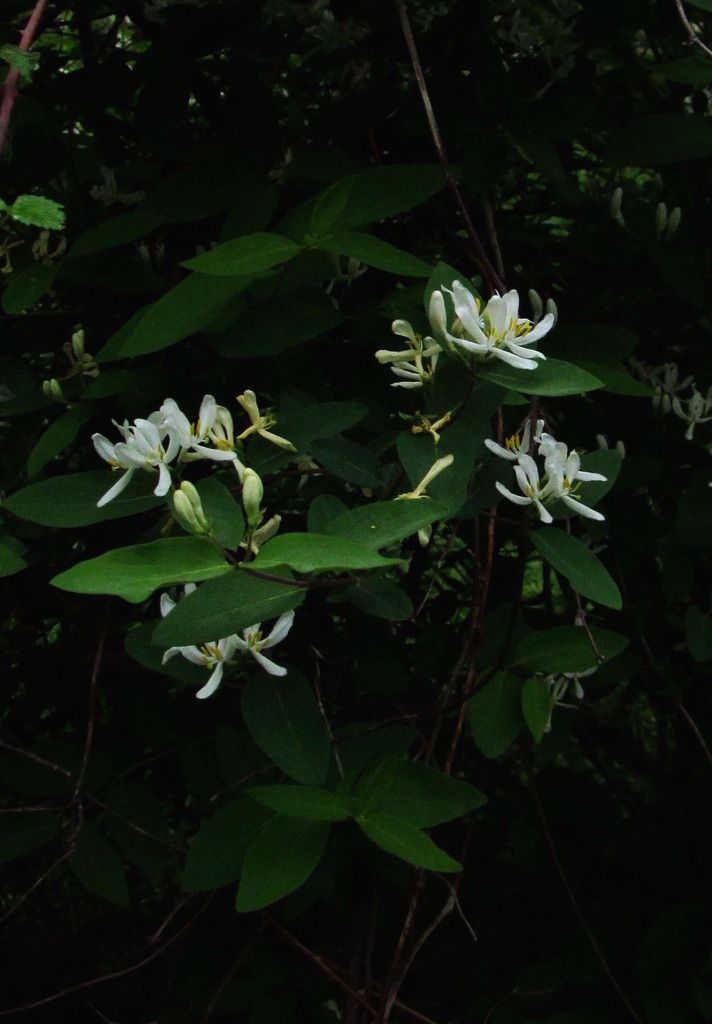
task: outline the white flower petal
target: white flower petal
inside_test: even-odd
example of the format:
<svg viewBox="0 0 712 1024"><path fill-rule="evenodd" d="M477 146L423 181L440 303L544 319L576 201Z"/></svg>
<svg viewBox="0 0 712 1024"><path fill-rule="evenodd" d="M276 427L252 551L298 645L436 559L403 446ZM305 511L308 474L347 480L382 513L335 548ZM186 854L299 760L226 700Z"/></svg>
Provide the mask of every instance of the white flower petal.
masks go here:
<svg viewBox="0 0 712 1024"><path fill-rule="evenodd" d="M295 618L295 612L292 610L280 616L266 639L261 643L261 649L269 649L282 641L287 635L291 629Z"/></svg>
<svg viewBox="0 0 712 1024"><path fill-rule="evenodd" d="M532 499L530 498L515 494L498 481L495 484L496 489L505 497L510 501L518 505L528 505L532 504Z"/></svg>
<svg viewBox="0 0 712 1024"><path fill-rule="evenodd" d="M213 695L220 685L223 676L224 668L223 662L218 662L207 682L195 695L197 699L206 699Z"/></svg>
<svg viewBox="0 0 712 1024"><path fill-rule="evenodd" d="M132 466L122 475L119 479L97 502L97 507L103 507L120 494L128 485L135 470Z"/></svg>
<svg viewBox="0 0 712 1024"><path fill-rule="evenodd" d="M280 666L254 649L251 649L250 652L255 659L268 674L281 677L287 675L287 669L282 666Z"/></svg>

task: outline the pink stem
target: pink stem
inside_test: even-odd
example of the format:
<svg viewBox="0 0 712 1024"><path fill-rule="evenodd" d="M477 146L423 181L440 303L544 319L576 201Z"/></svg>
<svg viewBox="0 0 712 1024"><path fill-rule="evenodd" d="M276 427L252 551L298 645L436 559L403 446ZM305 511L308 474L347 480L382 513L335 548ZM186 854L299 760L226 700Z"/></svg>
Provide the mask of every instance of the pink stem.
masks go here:
<svg viewBox="0 0 712 1024"><path fill-rule="evenodd" d="M2 152L8 131L12 110L18 94L18 83L20 75L19 69L11 68L4 83L2 103L0 107L0 153ZM48 0L37 0L31 16L21 35L19 49L23 51L29 50L38 28L41 19L47 6Z"/></svg>

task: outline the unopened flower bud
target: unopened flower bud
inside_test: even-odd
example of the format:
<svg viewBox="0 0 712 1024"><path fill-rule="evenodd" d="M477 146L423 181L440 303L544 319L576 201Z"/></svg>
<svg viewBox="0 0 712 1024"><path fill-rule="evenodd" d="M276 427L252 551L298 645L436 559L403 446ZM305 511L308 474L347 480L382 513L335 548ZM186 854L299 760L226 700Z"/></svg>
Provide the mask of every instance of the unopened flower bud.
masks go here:
<svg viewBox="0 0 712 1024"><path fill-rule="evenodd" d="M174 510L176 518L188 532L204 535L210 533L210 527L204 512L199 494L193 484L188 481L183 481L178 489L174 492L173 499Z"/></svg>
<svg viewBox="0 0 712 1024"><path fill-rule="evenodd" d="M419 543L421 547L427 547L430 542L432 534L432 525L428 525L418 530L417 534Z"/></svg>
<svg viewBox="0 0 712 1024"><path fill-rule="evenodd" d="M431 327L434 333L442 338L447 332L447 319L446 308L444 298L440 290L434 290L430 299L428 311L428 316Z"/></svg>
<svg viewBox="0 0 712 1024"><path fill-rule="evenodd" d="M242 487L242 501L249 529L254 529L259 522L261 515L260 507L264 491L263 485L259 476L254 470L247 468L243 474Z"/></svg>
<svg viewBox="0 0 712 1024"><path fill-rule="evenodd" d="M656 208L655 219L655 230L656 238L661 238L666 228L668 217L666 204L663 202L659 202Z"/></svg>
<svg viewBox="0 0 712 1024"><path fill-rule="evenodd" d="M681 219L681 210L679 206L675 206L670 213L667 220L667 224L665 234L666 239L670 239L679 227Z"/></svg>
<svg viewBox="0 0 712 1024"><path fill-rule="evenodd" d="M60 383L56 378L51 378L43 381L42 390L46 398L63 403L66 402Z"/></svg>
<svg viewBox="0 0 712 1024"><path fill-rule="evenodd" d="M251 548L254 554L258 553L259 549L276 535L279 529L282 519L281 515L274 515L255 531L252 537Z"/></svg>
<svg viewBox="0 0 712 1024"><path fill-rule="evenodd" d="M535 325L541 319L543 311L543 305L541 297L535 289L529 289L528 295L533 314L532 318Z"/></svg>
<svg viewBox="0 0 712 1024"><path fill-rule="evenodd" d="M553 298L549 298L546 302L546 312L552 315L554 319L554 325L558 320L558 308L556 303Z"/></svg>
<svg viewBox="0 0 712 1024"><path fill-rule="evenodd" d="M624 219L622 213L622 205L623 191L621 187L617 187L613 192L611 196L609 205L610 213L614 220L621 225L624 225Z"/></svg>
<svg viewBox="0 0 712 1024"><path fill-rule="evenodd" d="M79 362L83 362L84 352L85 332L81 327L72 334L71 341L71 349L75 359Z"/></svg>

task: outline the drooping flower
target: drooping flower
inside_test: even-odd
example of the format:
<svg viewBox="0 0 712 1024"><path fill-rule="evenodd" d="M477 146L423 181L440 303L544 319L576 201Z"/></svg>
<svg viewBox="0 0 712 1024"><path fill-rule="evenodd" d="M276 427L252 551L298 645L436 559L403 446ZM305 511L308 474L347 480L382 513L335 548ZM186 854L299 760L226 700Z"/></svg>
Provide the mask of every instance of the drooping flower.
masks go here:
<svg viewBox="0 0 712 1024"><path fill-rule="evenodd" d="M519 317L519 297L516 290L511 290L503 296L496 294L491 297L485 306L459 281L454 280L451 289L442 289L452 296L456 318L447 330L444 300L441 293L432 293L429 311L434 330L444 330L444 336L452 344L481 358L495 357L513 366L523 369L535 369L537 360L546 358L543 353L528 347L546 335L554 327L555 319L553 312L549 312L535 325L531 320Z"/></svg>
<svg viewBox="0 0 712 1024"><path fill-rule="evenodd" d="M287 439L271 432L270 428L275 425L276 419L272 413L261 414L255 394L252 390L247 390L242 394L237 396L237 401L246 412L250 420L250 425L238 436L237 440L243 440L255 433L281 448L291 451L296 451L295 446Z"/></svg>
<svg viewBox="0 0 712 1024"><path fill-rule="evenodd" d="M517 433L506 439L504 448L492 439L485 439L484 444L492 453L503 459L514 462L518 461L520 455L529 453L531 430L531 421L527 419L521 436Z"/></svg>
<svg viewBox="0 0 712 1024"><path fill-rule="evenodd" d="M392 383L391 387L398 387L408 389L419 389L434 376L440 350L440 346L430 337L423 337L415 332L411 324L404 320L395 320L392 325L392 332L408 341L408 349L399 351L379 350L375 353L375 358L383 365L390 364L392 373L403 380Z"/></svg>
<svg viewBox="0 0 712 1024"><path fill-rule="evenodd" d="M206 683L196 694L197 699L206 699L214 694L222 682L225 665L233 660L239 647L237 634L219 640L207 642L201 645L174 646L167 649L162 658L162 664L166 664L174 656L179 655L194 664L210 669L211 673ZM161 594L160 610L163 617L169 614L177 604L168 594ZM196 584L187 584L184 588L185 597L196 589Z"/></svg>
<svg viewBox="0 0 712 1024"><path fill-rule="evenodd" d="M165 424L179 438L181 449L181 460L186 461L195 461L201 459L216 461L232 461L237 458L236 453L229 447L209 447L208 442L212 441L212 434L218 421L218 407L215 398L211 395L205 395L201 403L197 420L192 424L174 399L168 397L159 408Z"/></svg>
<svg viewBox="0 0 712 1024"><path fill-rule="evenodd" d="M553 520L552 514L544 507L544 501L550 496L548 484L541 484L538 467L532 456L520 454L514 470L517 481L521 491L521 495L515 494L498 481L494 484L498 491L511 502L518 505L534 505L542 522L549 525Z"/></svg>
<svg viewBox="0 0 712 1024"><path fill-rule="evenodd" d="M566 445L558 441L555 449L545 457L545 467L548 479L549 493L555 498L559 499L583 517L603 522L605 517L599 512L584 504L574 496L578 488L578 482L597 481L605 482L607 478L603 474L582 471L580 455L574 451L569 454Z"/></svg>
<svg viewBox="0 0 712 1024"><path fill-rule="evenodd" d="M262 651L275 647L286 637L292 627L295 615L294 611L289 611L278 618L270 633L263 638L260 622L243 630L243 637L236 636L232 638L237 649L249 653L261 666L268 674L281 677L287 675L287 670L262 654Z"/></svg>
<svg viewBox="0 0 712 1024"><path fill-rule="evenodd" d="M124 474L97 502L97 507L102 507L119 495L128 485L136 469L158 470L159 478L153 493L158 497L164 496L170 489L171 477L168 466L180 451L180 441L176 433L166 425L161 414L154 413L147 419L135 419L133 425L115 423L123 437L123 441L113 444L102 434L96 433L91 436L96 452L114 469L124 469Z"/></svg>
<svg viewBox="0 0 712 1024"><path fill-rule="evenodd" d="M435 478L452 464L454 460L454 455L449 454L441 458L437 459L414 489L413 491L404 493L397 496L396 500L408 500L419 499L427 497L426 490L428 486Z"/></svg>
<svg viewBox="0 0 712 1024"><path fill-rule="evenodd" d="M693 441L694 431L697 425L712 420L712 416L707 415L712 409L712 386L704 396L693 387L693 392L691 396L686 402L686 408L683 408L682 402L677 396L672 399L672 409L676 416L685 421L688 425L685 435L686 440Z"/></svg>

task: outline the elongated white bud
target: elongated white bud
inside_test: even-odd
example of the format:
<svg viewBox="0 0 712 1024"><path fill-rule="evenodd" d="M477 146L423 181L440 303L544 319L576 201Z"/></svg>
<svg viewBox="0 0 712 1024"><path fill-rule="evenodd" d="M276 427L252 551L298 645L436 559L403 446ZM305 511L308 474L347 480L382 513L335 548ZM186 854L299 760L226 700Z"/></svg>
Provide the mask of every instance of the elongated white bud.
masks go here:
<svg viewBox="0 0 712 1024"><path fill-rule="evenodd" d="M174 492L173 501L175 516L184 528L189 532L204 535L210 533L210 527L204 512L199 494L193 484L188 481L183 481L178 489Z"/></svg>
<svg viewBox="0 0 712 1024"><path fill-rule="evenodd" d="M60 383L55 377L44 381L43 380L42 387L43 394L48 398L62 403L66 402Z"/></svg>
<svg viewBox="0 0 712 1024"><path fill-rule="evenodd" d="M84 346L85 338L85 334L84 330L80 328L72 334L71 341L71 348L75 358L79 362L83 361L84 354L85 350Z"/></svg>
<svg viewBox="0 0 712 1024"><path fill-rule="evenodd" d="M621 187L617 187L613 192L611 196L609 205L610 213L614 220L623 226L624 222L622 212L622 205L623 191Z"/></svg>
<svg viewBox="0 0 712 1024"><path fill-rule="evenodd" d="M254 529L260 521L261 515L260 507L264 492L263 484L259 476L254 470L247 468L244 472L242 482L242 500L247 522L250 529Z"/></svg>
<svg viewBox="0 0 712 1024"><path fill-rule="evenodd" d="M532 310L532 319L535 324L538 323L542 316L543 312L543 302L538 292L534 289L529 289L528 294L529 299Z"/></svg>
<svg viewBox="0 0 712 1024"><path fill-rule="evenodd" d="M436 336L443 337L447 331L447 316L444 298L441 291L435 290L432 294L430 299L428 311L428 316L431 327Z"/></svg>
<svg viewBox="0 0 712 1024"><path fill-rule="evenodd" d="M260 548L275 536L279 529L282 519L281 515L274 515L269 519L255 531L252 537L251 548L253 553L257 554Z"/></svg>
<svg viewBox="0 0 712 1024"><path fill-rule="evenodd" d="M656 208L655 219L655 231L657 239L661 238L666 228L668 219L667 208L666 204L663 202L659 202Z"/></svg>
<svg viewBox="0 0 712 1024"><path fill-rule="evenodd" d="M554 320L554 324L556 324L558 320L558 308L556 303L553 298L549 298L546 302L546 312L552 314Z"/></svg>
<svg viewBox="0 0 712 1024"><path fill-rule="evenodd" d="M679 227L681 219L681 208L676 205L670 213L667 220L667 224L665 234L666 239L670 239Z"/></svg>

